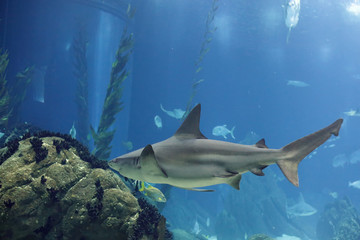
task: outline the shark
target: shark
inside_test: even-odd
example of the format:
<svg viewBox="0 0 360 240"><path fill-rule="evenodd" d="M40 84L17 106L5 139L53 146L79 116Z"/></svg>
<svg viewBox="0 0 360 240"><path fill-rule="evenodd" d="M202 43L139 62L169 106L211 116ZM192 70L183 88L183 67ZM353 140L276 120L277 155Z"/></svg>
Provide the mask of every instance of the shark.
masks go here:
<svg viewBox="0 0 360 240"><path fill-rule="evenodd" d="M333 135L338 136L343 120L340 118L330 125L316 132L295 141L279 149L269 149L266 145L264 139L259 140L255 145L245 145L222 141L208 139L201 132L199 127L200 121L201 105L199 104L193 108L174 135L163 141L145 146L145 147L115 158L109 161L109 166L114 170L118 172L125 177L146 182L162 184L168 184L180 188L197 191L208 192L214 190L202 188L213 185L222 184L227 184L238 190L240 189L240 181L244 173L249 172L259 176L264 176L263 169L273 164L277 164L287 179L295 186L299 187L298 170L298 165L307 155L322 144Z"/></svg>
<svg viewBox="0 0 360 240"><path fill-rule="evenodd" d="M317 211L314 207L307 203L306 203L302 194L301 192L300 195L299 202L291 206L288 206L286 203L286 208L287 216L289 219L295 217L301 217L310 216L316 213L317 213Z"/></svg>

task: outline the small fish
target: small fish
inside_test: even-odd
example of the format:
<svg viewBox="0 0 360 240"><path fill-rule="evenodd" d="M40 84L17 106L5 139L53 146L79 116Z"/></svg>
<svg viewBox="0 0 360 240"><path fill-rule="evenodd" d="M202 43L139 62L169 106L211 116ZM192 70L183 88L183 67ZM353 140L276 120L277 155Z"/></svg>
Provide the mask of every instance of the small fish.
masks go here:
<svg viewBox="0 0 360 240"><path fill-rule="evenodd" d="M193 232L196 236L197 235L199 234L201 230L200 229L199 224L196 218L194 226L192 230L192 234Z"/></svg>
<svg viewBox="0 0 360 240"><path fill-rule="evenodd" d="M146 182L136 180L135 183L139 191L146 196L152 200L158 202L166 202L166 198L162 192L157 188L153 186Z"/></svg>
<svg viewBox="0 0 360 240"><path fill-rule="evenodd" d="M359 110L355 110L351 109L348 111L343 113L348 116L358 116L356 117L360 116L360 114Z"/></svg>
<svg viewBox="0 0 360 240"><path fill-rule="evenodd" d="M332 198L337 199L338 197L338 193L336 192L330 192L329 194Z"/></svg>
<svg viewBox="0 0 360 240"><path fill-rule="evenodd" d="M69 132L69 133L73 139L76 139L76 129L74 123L75 125L74 121L72 127Z"/></svg>
<svg viewBox="0 0 360 240"><path fill-rule="evenodd" d="M332 144L324 146L324 148L332 148L336 146L335 144Z"/></svg>
<svg viewBox="0 0 360 240"><path fill-rule="evenodd" d="M356 180L358 181L350 182L348 184L349 187L353 187L359 189L360 189L360 180Z"/></svg>
<svg viewBox="0 0 360 240"><path fill-rule="evenodd" d="M206 226L209 227L210 225L210 220L209 216L206 220Z"/></svg>
<svg viewBox="0 0 360 240"><path fill-rule="evenodd" d="M301 87L306 87L310 86L309 84L302 81L291 80L290 79L287 83L288 86Z"/></svg>
<svg viewBox="0 0 360 240"><path fill-rule="evenodd" d="M360 162L360 149L355 151L350 155L350 162L351 164L355 164L359 162Z"/></svg>
<svg viewBox="0 0 360 240"><path fill-rule="evenodd" d="M344 167L348 162L348 160L345 154L339 154L335 156L332 161L332 166L335 168L340 167Z"/></svg>
<svg viewBox="0 0 360 240"><path fill-rule="evenodd" d="M176 119L182 119L186 111L184 111L181 109L177 109L177 108L172 111L165 110L162 105L161 103L160 106L161 110L171 117L175 118Z"/></svg>
<svg viewBox="0 0 360 240"><path fill-rule="evenodd" d="M158 128L162 128L162 118L161 120L160 116L156 115L154 118L154 122L157 127Z"/></svg>
<svg viewBox="0 0 360 240"><path fill-rule="evenodd" d="M133 148L133 143L130 141L122 141L122 145L127 149L125 150L131 151Z"/></svg>
<svg viewBox="0 0 360 240"><path fill-rule="evenodd" d="M235 137L233 133L235 128L235 125L230 131L227 127L227 125L223 125L221 126L217 126L213 128L212 134L215 136L223 136L226 140L227 138L227 136L225 135L231 134L232 138L235 139Z"/></svg>

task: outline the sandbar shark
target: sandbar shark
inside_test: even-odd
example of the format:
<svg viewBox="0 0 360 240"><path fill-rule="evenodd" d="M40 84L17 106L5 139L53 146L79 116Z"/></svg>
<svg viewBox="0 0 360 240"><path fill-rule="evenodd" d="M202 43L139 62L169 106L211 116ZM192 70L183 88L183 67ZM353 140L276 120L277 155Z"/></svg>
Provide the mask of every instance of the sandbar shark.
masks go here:
<svg viewBox="0 0 360 240"><path fill-rule="evenodd" d="M264 174L262 170L268 166L276 163L289 181L295 186L299 186L298 173L298 165L302 159L322 144L333 135L338 136L339 131L343 120L339 119L327 127L307 136L293 142L280 149L270 149L265 145L265 141L263 138L254 145L245 145L208 139L202 134L199 128L201 105L197 104L192 110L182 124L173 136L165 140L145 147L118 157L113 159L109 162L109 166L125 177L137 180L153 183L167 184L181 188L198 191L213 191L199 188L213 185L225 183L238 190L242 174L249 171L258 176L263 176Z"/></svg>

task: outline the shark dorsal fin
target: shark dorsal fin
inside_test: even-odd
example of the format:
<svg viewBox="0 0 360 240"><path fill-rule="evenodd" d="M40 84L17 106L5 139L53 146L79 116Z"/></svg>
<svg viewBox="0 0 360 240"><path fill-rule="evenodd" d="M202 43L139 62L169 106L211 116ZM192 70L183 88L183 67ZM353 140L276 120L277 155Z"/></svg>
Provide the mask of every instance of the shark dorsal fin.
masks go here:
<svg viewBox="0 0 360 240"><path fill-rule="evenodd" d="M265 139L263 137L262 139L258 141L255 145L256 147L261 148L268 148L265 143Z"/></svg>
<svg viewBox="0 0 360 240"><path fill-rule="evenodd" d="M179 128L174 135L174 136L184 138L207 139L201 132L199 128L200 117L201 109L201 104L198 104L193 108Z"/></svg>

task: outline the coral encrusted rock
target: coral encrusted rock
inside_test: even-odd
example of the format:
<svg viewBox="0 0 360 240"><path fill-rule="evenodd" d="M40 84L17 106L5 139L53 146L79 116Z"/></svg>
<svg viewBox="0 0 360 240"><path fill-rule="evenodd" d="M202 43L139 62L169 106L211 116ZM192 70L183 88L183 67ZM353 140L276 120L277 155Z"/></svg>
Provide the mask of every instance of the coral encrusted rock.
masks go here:
<svg viewBox="0 0 360 240"><path fill-rule="evenodd" d="M319 240L360 240L360 215L356 209L347 197L342 198L344 199L339 199L334 202L327 205L321 215L317 225L316 233Z"/></svg>
<svg viewBox="0 0 360 240"><path fill-rule="evenodd" d="M57 150L55 144L65 140L58 137L42 137L42 146L49 152L43 160L36 162L36 153L30 141L32 137L19 142L18 150L5 160L0 166L0 239L128 239L133 233L133 227L136 223L140 210L138 202L118 176L109 169L92 168L89 162L81 160L75 148L71 147Z"/></svg>

